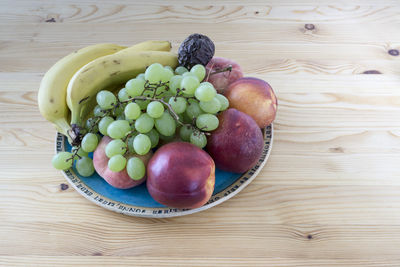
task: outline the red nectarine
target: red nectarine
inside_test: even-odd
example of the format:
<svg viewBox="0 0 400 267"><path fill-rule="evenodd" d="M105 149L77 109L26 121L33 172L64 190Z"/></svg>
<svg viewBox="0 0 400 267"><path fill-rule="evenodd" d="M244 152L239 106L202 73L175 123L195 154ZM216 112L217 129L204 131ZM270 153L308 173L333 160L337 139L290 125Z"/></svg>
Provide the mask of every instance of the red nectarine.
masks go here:
<svg viewBox="0 0 400 267"><path fill-rule="evenodd" d="M182 142L174 142L165 145L158 149L149 162L147 169L147 187L149 192L154 199L160 203L170 207L179 208L196 208L205 204L209 199L213 193L215 181L215 165L213 159L203 150L190 143Z"/></svg>
<svg viewBox="0 0 400 267"><path fill-rule="evenodd" d="M218 128L214 131L208 139L206 149L214 160L217 167L223 170L231 172L240 173L245 172L255 165L262 153L264 144L261 130L256 123L251 117L244 113L235 109L231 108L225 111L224 111L218 116L220 123Z"/></svg>
<svg viewBox="0 0 400 267"><path fill-rule="evenodd" d="M233 83L225 90L224 95L228 98L230 106L251 116L256 122L261 129L272 123L275 119L277 108L277 99L271 86L263 80L257 78L245 77L237 80Z"/></svg>

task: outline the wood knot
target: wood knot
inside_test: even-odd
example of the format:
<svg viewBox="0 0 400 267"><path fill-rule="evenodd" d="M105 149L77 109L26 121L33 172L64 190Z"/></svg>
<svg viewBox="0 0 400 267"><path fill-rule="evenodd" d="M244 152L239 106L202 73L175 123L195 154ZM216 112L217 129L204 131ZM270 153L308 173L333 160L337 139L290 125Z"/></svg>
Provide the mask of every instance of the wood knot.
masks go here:
<svg viewBox="0 0 400 267"><path fill-rule="evenodd" d="M259 11L255 11L256 16L258 13L259 15Z"/></svg>
<svg viewBox="0 0 400 267"><path fill-rule="evenodd" d="M307 238L309 240L313 239L313 237L310 233L309 235L308 233Z"/></svg>
<svg viewBox="0 0 400 267"><path fill-rule="evenodd" d="M334 148L329 148L329 151L335 153L344 153L344 149L341 147L332 147Z"/></svg>
<svg viewBox="0 0 400 267"><path fill-rule="evenodd" d="M70 187L66 184L62 183L60 185L61 190L64 191L68 189Z"/></svg>
<svg viewBox="0 0 400 267"><path fill-rule="evenodd" d="M315 25L313 24L305 24L304 28L305 26L305 29L310 30L314 30L315 29Z"/></svg>
<svg viewBox="0 0 400 267"><path fill-rule="evenodd" d="M49 23L53 22L56 22L55 18L51 18L44 21L47 22L51 22Z"/></svg>
<svg viewBox="0 0 400 267"><path fill-rule="evenodd" d="M399 50L395 49L391 49L387 52L391 55L394 56L398 56L399 54Z"/></svg>
<svg viewBox="0 0 400 267"><path fill-rule="evenodd" d="M366 71L365 71L361 74L382 74L380 71L376 70L368 70Z"/></svg>
<svg viewBox="0 0 400 267"><path fill-rule="evenodd" d="M100 252L96 252L91 255L95 256L100 256L104 255Z"/></svg>

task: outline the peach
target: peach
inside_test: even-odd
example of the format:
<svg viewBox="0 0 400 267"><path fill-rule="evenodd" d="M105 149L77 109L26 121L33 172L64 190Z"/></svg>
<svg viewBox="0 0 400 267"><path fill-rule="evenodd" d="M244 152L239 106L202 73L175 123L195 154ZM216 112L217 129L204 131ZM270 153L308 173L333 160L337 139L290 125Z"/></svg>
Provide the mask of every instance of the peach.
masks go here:
<svg viewBox="0 0 400 267"><path fill-rule="evenodd" d="M229 59L224 58L220 57L213 57L206 67L207 72L206 73L206 78L209 77L208 82L212 83L217 91L221 93L232 83L243 76L241 68L237 63ZM212 73L216 71L221 70L229 66L230 65L232 66L232 70L218 73L209 76L210 72Z"/></svg>
<svg viewBox="0 0 400 267"><path fill-rule="evenodd" d="M224 95L228 98L230 107L243 112L251 116L256 122L261 129L272 123L275 119L277 108L277 99L271 86L263 80L257 78L245 77L237 80L233 83L225 90Z"/></svg>
<svg viewBox="0 0 400 267"><path fill-rule="evenodd" d="M115 172L111 171L108 167L108 161L110 159L106 156L105 151L106 145L112 140L109 136L104 136L101 140L93 154L93 164L96 171L104 180L112 186L121 189L127 189L132 188L141 184L146 180L146 176L139 180L135 180L131 179L125 169L119 172ZM141 158L146 166L152 156L151 150L148 154L142 156L134 154L129 155L128 159L133 156Z"/></svg>
<svg viewBox="0 0 400 267"><path fill-rule="evenodd" d="M256 122L251 117L244 113L235 109L231 108L222 112L218 117L220 123L218 128L214 131L208 139L206 149L215 162L216 166L221 169L226 171L238 173L244 173L256 164L262 153L264 143L262 133Z"/></svg>
<svg viewBox="0 0 400 267"><path fill-rule="evenodd" d="M173 142L165 145L157 150L147 166L147 187L150 194L156 201L167 206L177 208L195 208L203 206L209 199L213 193L215 182L215 165L213 159L203 150L190 143L182 142Z"/></svg>

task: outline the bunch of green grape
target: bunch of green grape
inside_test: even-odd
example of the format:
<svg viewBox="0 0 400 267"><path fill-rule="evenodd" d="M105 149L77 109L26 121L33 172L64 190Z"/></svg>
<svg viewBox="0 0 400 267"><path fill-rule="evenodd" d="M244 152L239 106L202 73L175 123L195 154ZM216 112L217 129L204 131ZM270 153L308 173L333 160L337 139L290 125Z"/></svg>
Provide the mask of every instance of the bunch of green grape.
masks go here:
<svg viewBox="0 0 400 267"><path fill-rule="evenodd" d="M94 171L92 160L88 157L88 153L95 150L101 138L100 134L114 139L106 145L105 153L109 159L108 166L111 171L118 172L125 169L130 177L135 180L141 179L145 174L145 166L143 162L137 155L146 155L151 149L156 148L161 140L167 142L178 137L183 141L191 143L201 148L205 147L207 143L206 133L214 130L220 125L216 114L228 108L229 104L227 98L217 92L212 84L208 82L201 82L205 79L206 71L203 65L194 65L189 72L185 67L179 66L174 70L170 67L155 63L147 68L145 72L130 80L126 83L124 88L120 89L117 94L104 90L99 92L96 97L97 105L93 111L93 117L88 119L86 123L87 132L82 139L81 146L74 148L72 153L66 152L58 153L53 159L53 165L58 169L69 169L73 163L72 157L76 155L76 169L81 176L91 176Z"/></svg>

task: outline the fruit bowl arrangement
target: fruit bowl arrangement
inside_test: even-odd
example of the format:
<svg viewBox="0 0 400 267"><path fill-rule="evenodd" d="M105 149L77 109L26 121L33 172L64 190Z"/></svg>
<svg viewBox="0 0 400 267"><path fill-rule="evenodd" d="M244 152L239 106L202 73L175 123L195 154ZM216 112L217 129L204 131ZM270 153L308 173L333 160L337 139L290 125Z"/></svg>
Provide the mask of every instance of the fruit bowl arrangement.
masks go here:
<svg viewBox="0 0 400 267"><path fill-rule="evenodd" d="M179 47L178 54L171 52L171 44L166 41L147 41L128 47L111 44L98 44L81 49L58 61L44 76L40 86L38 100L41 113L46 119L53 123L58 131L56 142L56 153L52 161L53 166L63 172L68 180L77 191L95 203L111 210L130 215L149 217L166 217L184 215L203 210L225 201L245 187L257 174L267 160L272 142L272 123L275 118L277 107L276 96L268 83L256 78L244 77L240 66L232 60L214 56L215 46L209 37L199 34L191 34Z"/></svg>

